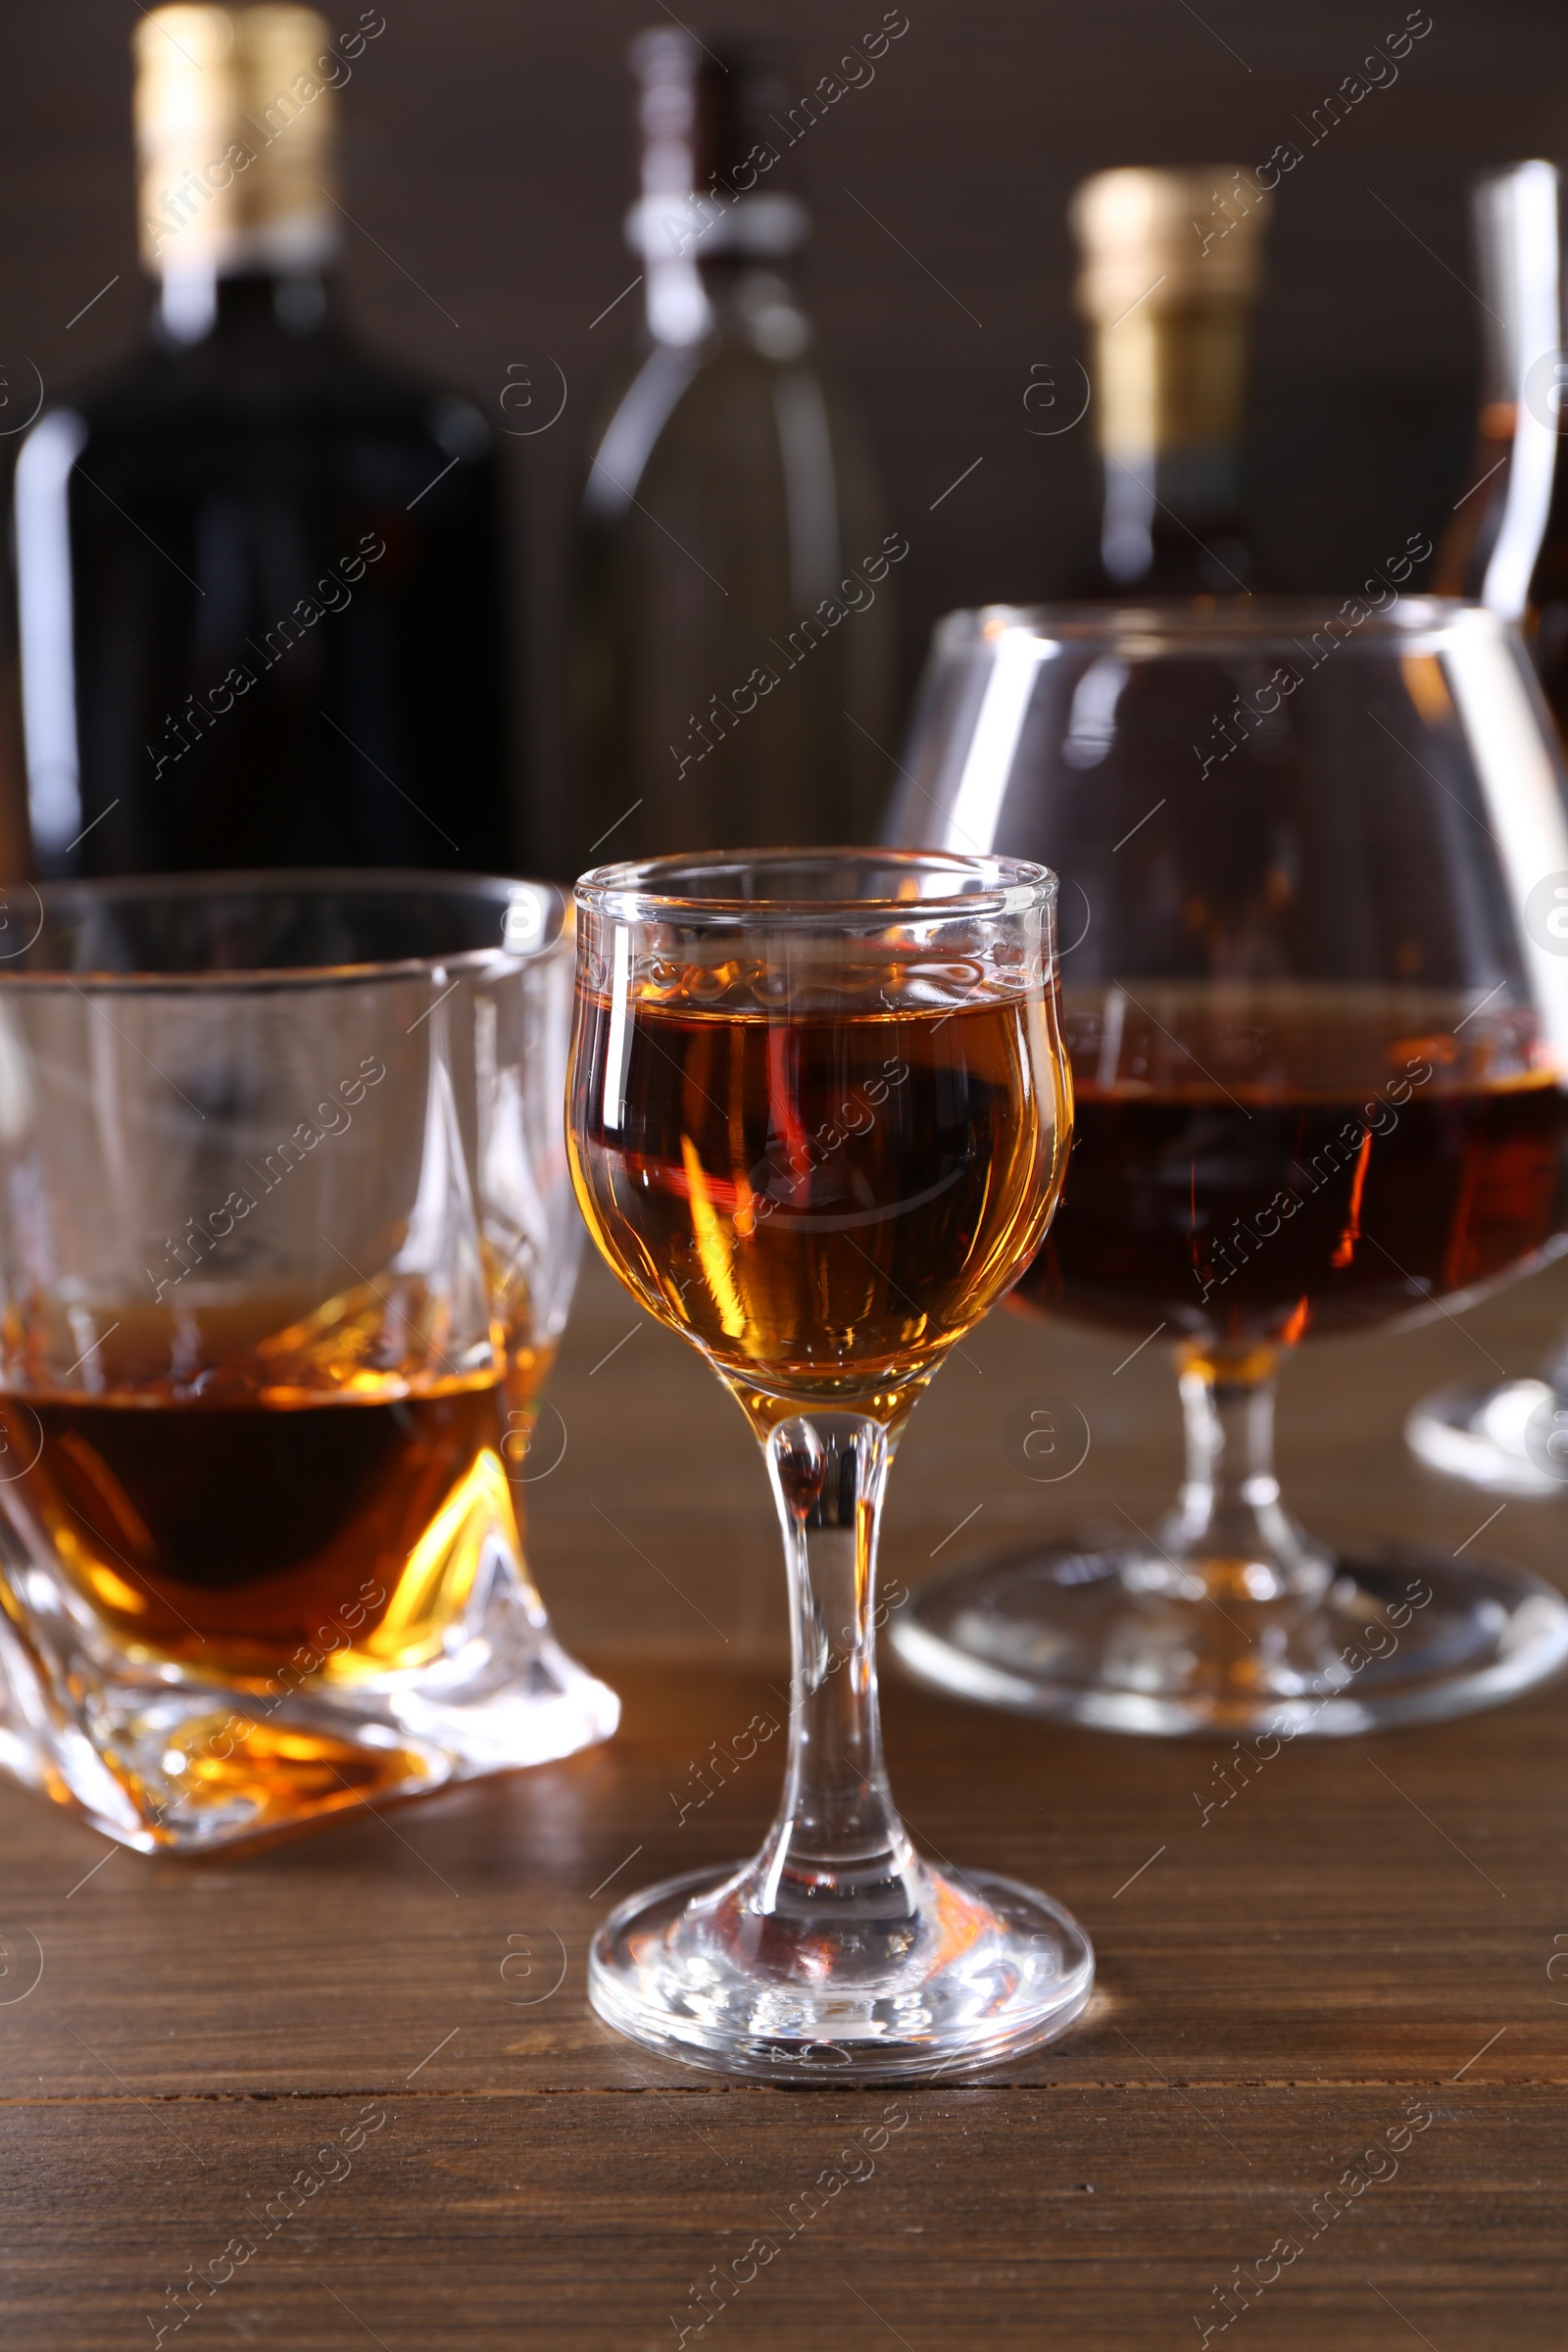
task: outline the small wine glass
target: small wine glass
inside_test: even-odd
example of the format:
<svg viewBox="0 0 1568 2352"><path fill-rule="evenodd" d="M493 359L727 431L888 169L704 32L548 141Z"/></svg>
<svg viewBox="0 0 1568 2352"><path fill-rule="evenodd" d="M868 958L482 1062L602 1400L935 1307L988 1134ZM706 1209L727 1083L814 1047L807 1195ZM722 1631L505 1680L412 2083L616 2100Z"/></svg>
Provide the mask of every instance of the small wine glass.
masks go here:
<svg viewBox="0 0 1568 2352"><path fill-rule="evenodd" d="M1553 887L1568 880L1568 790L1551 727L1518 636L1482 608L1401 595L1399 558L1358 597L1328 606L1255 598L1127 608L1002 609L953 615L940 626L890 831L904 843L1045 858L1063 876L1063 1018L1075 1085L1075 1151L1060 1211L1016 1302L1124 1331L1129 1349L1174 1341L1187 1429L1187 1479L1168 1516L1108 1548L1063 1541L950 1572L915 1597L893 1633L905 1662L941 1686L1000 1704L1135 1733L1340 1734L1459 1713L1535 1684L1568 1657L1568 1608L1551 1586L1498 1562L1393 1545L1331 1551L1283 1509L1271 1452L1274 1372L1297 1343L1462 1300L1562 1246L1568 965L1546 931Z"/></svg>
<svg viewBox="0 0 1568 2352"><path fill-rule="evenodd" d="M976 2069L1061 2033L1090 1998L1094 1955L1077 1923L1040 1892L989 1872L940 1873L918 1858L893 1806L882 1759L874 1654L876 1543L883 1485L908 1413L946 1355L1034 1257L1059 1192L1071 1108L1054 1004L1053 875L1005 858L776 851L670 858L599 869L578 883L578 992L567 1129L577 1195L599 1250L640 1304L700 1348L737 1400L761 1444L782 1525L791 1594L794 1668L782 1810L756 1860L667 1881L621 1903L595 1935L589 1994L603 2018L635 2039L703 2066L760 2079L846 2081Z"/></svg>

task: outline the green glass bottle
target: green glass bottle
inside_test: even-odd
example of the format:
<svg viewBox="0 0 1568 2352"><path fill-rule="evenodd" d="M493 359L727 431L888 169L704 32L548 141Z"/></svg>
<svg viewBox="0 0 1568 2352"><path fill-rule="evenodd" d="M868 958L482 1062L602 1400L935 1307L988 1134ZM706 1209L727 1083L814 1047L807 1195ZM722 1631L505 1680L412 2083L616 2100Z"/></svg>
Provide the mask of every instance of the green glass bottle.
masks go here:
<svg viewBox="0 0 1568 2352"><path fill-rule="evenodd" d="M674 851L874 840L889 777L892 585L908 543L888 528L863 441L815 358L814 334L786 274L810 226L805 205L784 183L801 121L762 52L731 50L721 58L675 28L643 33L630 53L639 87L642 195L628 218L628 238L642 262L643 331L612 388L598 428L581 510L572 657L574 783L564 835L577 864Z"/></svg>

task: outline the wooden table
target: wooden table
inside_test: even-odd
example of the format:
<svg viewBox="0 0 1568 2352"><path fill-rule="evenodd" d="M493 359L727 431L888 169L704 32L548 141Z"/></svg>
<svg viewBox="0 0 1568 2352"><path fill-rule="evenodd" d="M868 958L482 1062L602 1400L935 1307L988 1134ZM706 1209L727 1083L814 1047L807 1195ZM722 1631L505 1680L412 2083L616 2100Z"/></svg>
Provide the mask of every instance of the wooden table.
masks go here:
<svg viewBox="0 0 1568 2352"><path fill-rule="evenodd" d="M26 1796L3 1793L4 2336L8 2352L149 2345L192 2266L221 2276L225 2248L299 2173L319 2183L167 2343L430 2352L695 2344L704 2283L760 2237L778 2245L707 2330L731 2348L1132 2347L1213 2343L1519 2352L1563 2342L1568 1985L1547 1965L1568 1947L1568 1707L1562 1688L1441 1730L1288 1748L1205 1826L1215 1750L1063 1732L948 1702L886 1676L895 1790L926 1848L1043 1884L1081 1916L1100 1949L1096 2004L1066 2041L974 2088L798 2092L727 2083L659 2062L604 2031L584 2002L584 1946L611 1898L665 1873L740 1855L758 1842L777 1794L777 1744L680 1819L699 1762L760 1712L783 1719L783 1595L762 1474L740 1417L703 1367L590 1265L554 1392L568 1437L561 1467L530 1488L533 1554L562 1635L624 1692L622 1733L597 1752L206 1864L137 1858ZM1115 1374L1124 1346L999 1314L919 1407L895 1476L884 1569L909 1583L968 1550L1167 1499L1178 1466L1170 1373L1152 1348ZM1406 1534L1457 1547L1497 1503L1418 1471L1397 1438L1406 1402L1435 1380L1527 1365L1568 1313L1568 1268L1424 1329L1309 1350L1287 1377L1282 1450L1288 1493L1322 1533ZM1067 1391L1091 1420L1091 1457L1068 1486L1031 1485L1002 1449L1007 1408L1041 1389ZM1506 1505L1482 1544L1560 1576L1568 1499ZM1223 2334L1217 2287L1279 2267Z"/></svg>

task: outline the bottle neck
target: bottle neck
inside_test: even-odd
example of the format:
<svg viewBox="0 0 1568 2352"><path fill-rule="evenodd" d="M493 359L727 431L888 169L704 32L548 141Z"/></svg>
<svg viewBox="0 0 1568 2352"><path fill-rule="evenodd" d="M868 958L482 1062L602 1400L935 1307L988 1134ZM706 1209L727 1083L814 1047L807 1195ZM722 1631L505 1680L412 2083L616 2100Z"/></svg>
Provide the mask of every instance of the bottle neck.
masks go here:
<svg viewBox="0 0 1568 2352"><path fill-rule="evenodd" d="M277 340L308 341L327 328L336 308L332 275L322 269L249 269L221 271L198 267L165 274L157 284L152 325L155 340L167 348Z"/></svg>
<svg viewBox="0 0 1568 2352"><path fill-rule="evenodd" d="M1094 391L1105 486L1100 558L1111 585L1146 585L1153 574L1173 573L1172 587L1223 593L1247 586L1247 553L1240 523L1242 503L1240 447L1246 397L1248 312L1244 301L1226 298L1165 311L1145 310L1094 326Z"/></svg>
<svg viewBox="0 0 1568 2352"><path fill-rule="evenodd" d="M684 348L728 330L755 341L766 353L770 324L781 344L804 346L804 321L792 298L785 271L809 233L809 216L797 197L787 194L673 193L646 193L626 218L627 242L642 259L646 329L656 343ZM795 324L769 315L781 310L794 314Z"/></svg>
<svg viewBox="0 0 1568 2352"><path fill-rule="evenodd" d="M645 271L645 316L649 333L657 343L685 347L712 339L744 344L772 360L787 361L799 357L810 342L810 326L795 296L784 257L756 256L730 251L704 257L650 257Z"/></svg>

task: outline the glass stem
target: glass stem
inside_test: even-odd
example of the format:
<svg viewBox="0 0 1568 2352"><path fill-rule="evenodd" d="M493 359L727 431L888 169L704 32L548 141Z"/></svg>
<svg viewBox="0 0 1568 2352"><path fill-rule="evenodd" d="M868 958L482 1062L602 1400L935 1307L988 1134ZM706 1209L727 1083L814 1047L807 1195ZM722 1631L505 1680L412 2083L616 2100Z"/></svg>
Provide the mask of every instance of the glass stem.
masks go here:
<svg viewBox="0 0 1568 2352"><path fill-rule="evenodd" d="M781 1809L758 1863L759 1906L764 1914L842 1924L909 1918L917 1908L917 1863L889 1792L883 1759L875 1665L874 1584L880 1507L898 1432L847 1411L784 1419L765 1438L766 1459L782 1524L791 1594L793 1670L786 1777Z"/></svg>
<svg viewBox="0 0 1568 2352"><path fill-rule="evenodd" d="M1192 1348L1179 1351L1178 1372L1185 1426L1186 1471L1179 1497L1162 1533L1163 1545L1187 1569L1196 1569L1209 1586L1227 1585L1238 1599L1263 1601L1322 1590L1328 1563L1283 1507L1274 1463L1274 1411L1278 1361L1271 1348L1229 1352Z"/></svg>

